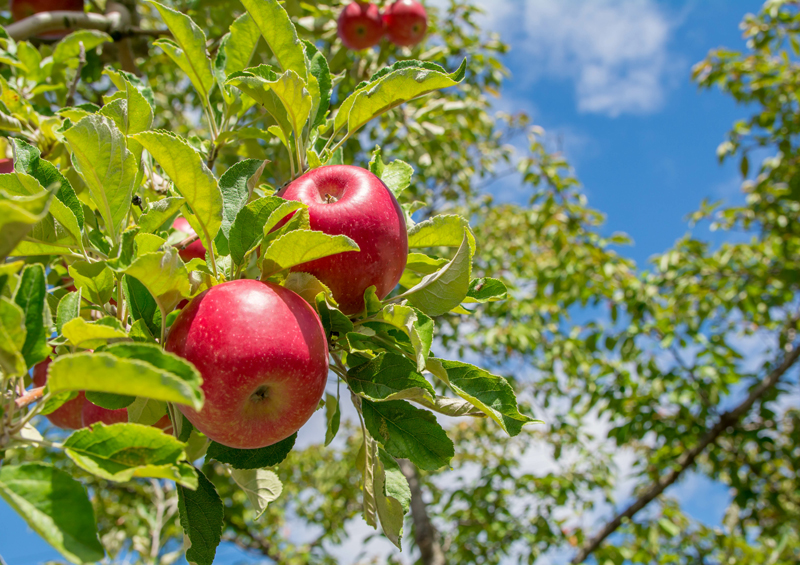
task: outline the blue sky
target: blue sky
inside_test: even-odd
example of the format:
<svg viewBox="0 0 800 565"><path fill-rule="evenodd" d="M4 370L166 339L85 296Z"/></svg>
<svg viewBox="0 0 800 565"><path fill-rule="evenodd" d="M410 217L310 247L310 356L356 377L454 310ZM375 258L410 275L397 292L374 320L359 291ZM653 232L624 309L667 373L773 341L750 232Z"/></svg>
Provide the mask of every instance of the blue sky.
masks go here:
<svg viewBox="0 0 800 565"><path fill-rule="evenodd" d="M649 0L479 0L492 11L485 24L501 33L514 49L505 61L513 74L497 106L505 111L524 110L561 142L587 192L591 206L607 214L607 232L624 231L634 239L636 245L620 250L643 266L649 256L665 250L687 231L685 216L697 208L703 197L740 201L737 163L717 164L716 148L733 122L748 113L717 92L700 91L690 81L690 67L717 46L744 48L738 25L744 13L758 11L761 2L738 0L653 1ZM0 553L10 565L31 565L59 558L4 504L0 503ZM724 489L694 474L670 492L686 503L686 509L695 517L713 524L719 521L728 498ZM498 199L524 201L526 196L514 182L502 182L491 187ZM243 555L233 548L221 548L219 563L240 563Z"/></svg>

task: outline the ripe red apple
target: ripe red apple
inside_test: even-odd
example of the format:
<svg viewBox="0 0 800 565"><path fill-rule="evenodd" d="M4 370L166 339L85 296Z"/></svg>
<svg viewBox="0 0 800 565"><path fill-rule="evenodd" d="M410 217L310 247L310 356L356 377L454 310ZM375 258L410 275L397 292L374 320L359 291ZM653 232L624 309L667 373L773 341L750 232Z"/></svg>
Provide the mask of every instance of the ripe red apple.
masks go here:
<svg viewBox="0 0 800 565"><path fill-rule="evenodd" d="M197 258L201 259L205 261L206 254L206 250L201 240L197 239L179 251L179 255L184 262L188 262L192 259ZM180 216L174 220L172 227L177 230L184 233L188 236L192 236L197 235L195 231L184 217Z"/></svg>
<svg viewBox="0 0 800 565"><path fill-rule="evenodd" d="M300 428L315 411L324 391L328 369L328 351L324 331L316 312L300 296L281 286L253 280L241 279L217 285L198 295L180 313L171 327L165 349L193 363L204 379L205 404L200 413L184 405L178 406L196 429L218 443L240 449L254 449L271 445L288 437Z"/></svg>
<svg viewBox="0 0 800 565"><path fill-rule="evenodd" d="M14 165L12 159L5 158L0 160L0 174L6 174L14 172Z"/></svg>
<svg viewBox="0 0 800 565"><path fill-rule="evenodd" d="M373 3L354 1L346 6L339 15L337 32L339 37L346 47L355 50L366 49L379 43L384 33L384 23L378 8Z"/></svg>
<svg viewBox="0 0 800 565"><path fill-rule="evenodd" d="M83 427L82 422L82 411L85 404L89 404L85 398L85 394L82 390L77 397L67 402L53 412L45 416L56 426L63 429L79 429ZM34 366L32 378L34 386L39 387L45 386L47 379L47 373L49 365L53 361L49 358Z"/></svg>
<svg viewBox="0 0 800 565"><path fill-rule="evenodd" d="M383 17L387 35L390 41L399 46L414 46L422 40L426 32L428 23L426 10L417 0L397 0L385 10Z"/></svg>
<svg viewBox="0 0 800 565"><path fill-rule="evenodd" d="M128 422L128 413L127 408L123 408L114 410L100 407L87 400L83 406L82 417L83 426L87 427L99 422L108 425L119 423L124 423Z"/></svg>
<svg viewBox="0 0 800 565"><path fill-rule="evenodd" d="M55 11L73 11L84 12L84 0L11 0L10 5L13 20L18 21L33 15L37 13ZM44 38L56 39L61 38L67 35L68 31L53 31L40 35Z"/></svg>
<svg viewBox="0 0 800 565"><path fill-rule="evenodd" d="M278 195L289 200L299 201L309 206L310 228L332 235L344 234L359 244L360 251L341 253L296 266L293 270L310 273L330 288L342 311L347 314L357 314L364 309L363 293L370 286L375 285L378 297L382 299L397 285L406 265L408 250L408 239L404 215L395 197L382 181L366 169L347 165L331 165L313 169L284 188Z"/></svg>

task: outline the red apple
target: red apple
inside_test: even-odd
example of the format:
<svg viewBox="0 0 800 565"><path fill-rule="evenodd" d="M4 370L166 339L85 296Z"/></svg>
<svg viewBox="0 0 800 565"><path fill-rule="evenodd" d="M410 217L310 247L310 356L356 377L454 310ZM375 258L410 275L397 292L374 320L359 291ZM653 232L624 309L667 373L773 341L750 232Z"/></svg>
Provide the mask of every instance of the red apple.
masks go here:
<svg viewBox="0 0 800 565"><path fill-rule="evenodd" d="M206 250L201 240L197 239L179 251L179 255L184 262L188 262L192 259L197 258L201 259L205 261L206 254ZM179 216L174 220L172 227L177 230L184 233L188 236L192 236L197 235L195 231L184 217Z"/></svg>
<svg viewBox="0 0 800 565"><path fill-rule="evenodd" d="M84 0L11 0L10 5L13 20L18 21L33 15L37 13L55 11L73 11L84 12ZM41 35L40 37L54 39L62 38L68 34L68 31L53 31Z"/></svg>
<svg viewBox="0 0 800 565"><path fill-rule="evenodd" d="M422 40L427 30L427 14L424 7L417 0L397 0L385 10L383 17L386 33L390 41L399 46L414 46Z"/></svg>
<svg viewBox="0 0 800 565"><path fill-rule="evenodd" d="M128 413L127 408L116 409L114 410L100 407L87 400L83 406L82 417L83 426L87 427L99 422L108 425L119 423L124 423L128 422Z"/></svg>
<svg viewBox="0 0 800 565"><path fill-rule="evenodd" d="M290 184L278 194L285 199L299 201L309 206L310 228L332 235L344 234L359 244L360 251L342 253L299 265L294 270L312 274L330 288L342 311L347 314L357 314L364 309L363 293L370 286L375 285L378 297L382 299L396 286L406 265L408 250L408 240L404 215L395 197L382 181L366 169L347 165L331 165L313 169Z"/></svg>
<svg viewBox="0 0 800 565"><path fill-rule="evenodd" d="M241 279L217 285L198 295L180 313L171 327L165 349L192 362L202 375L205 404L200 413L184 405L178 406L196 429L218 443L238 449L254 449L271 445L292 435L309 419L316 409L324 391L328 369L328 351L324 331L316 312L300 296L281 286L253 280Z"/></svg>
<svg viewBox="0 0 800 565"><path fill-rule="evenodd" d="M337 32L339 37L346 47L355 50L366 49L379 43L384 33L384 23L377 6L371 3L356 1L346 6L339 15Z"/></svg>
<svg viewBox="0 0 800 565"><path fill-rule="evenodd" d="M45 416L56 426L63 429L79 429L83 427L82 422L82 412L84 405L88 403L85 398L85 394L82 390L77 397L67 402L53 412ZM45 386L47 379L47 374L48 368L52 360L49 358L34 366L32 378L34 386L39 387Z"/></svg>
<svg viewBox="0 0 800 565"><path fill-rule="evenodd" d="M14 165L12 159L4 158L6 159L0 159L0 174L6 174L14 172Z"/></svg>

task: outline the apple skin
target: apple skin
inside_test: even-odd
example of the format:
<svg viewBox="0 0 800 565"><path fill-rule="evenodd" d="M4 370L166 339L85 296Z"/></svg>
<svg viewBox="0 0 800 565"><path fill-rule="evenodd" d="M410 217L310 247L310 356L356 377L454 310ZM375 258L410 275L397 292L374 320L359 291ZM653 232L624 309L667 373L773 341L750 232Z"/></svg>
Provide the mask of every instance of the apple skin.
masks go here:
<svg viewBox="0 0 800 565"><path fill-rule="evenodd" d="M397 0L386 9L383 16L386 34L390 41L396 45L410 47L419 43L424 37L427 30L428 20L425 8L415 0Z"/></svg>
<svg viewBox="0 0 800 565"><path fill-rule="evenodd" d="M379 10L374 4L360 1L355 1L344 7L338 18L337 34L345 46L353 50L360 50L369 48L379 43L384 33L384 23Z"/></svg>
<svg viewBox="0 0 800 565"><path fill-rule="evenodd" d="M14 172L14 165L12 159L5 158L0 160L0 174L8 174Z"/></svg>
<svg viewBox="0 0 800 565"><path fill-rule="evenodd" d="M67 402L53 412L46 415L49 421L54 425L60 428L73 430L82 428L82 412L84 405L88 403L85 398L85 394L82 390L77 397ZM45 386L47 379L47 374L48 368L52 360L49 358L34 366L32 378L34 386L39 387Z"/></svg>
<svg viewBox="0 0 800 565"><path fill-rule="evenodd" d="M108 425L119 423L128 423L128 413L127 408L113 410L100 407L87 400L83 406L82 417L83 426L87 427L99 422Z"/></svg>
<svg viewBox="0 0 800 565"><path fill-rule="evenodd" d="M284 199L302 202L308 206L311 230L318 230L330 235L347 235L359 245L360 251L341 253L296 266L293 270L312 274L330 288L341 310L346 314L359 314L364 308L363 292L370 286L375 285L377 296L382 299L397 285L405 268L408 254L408 239L404 214L393 194L380 179L366 169L348 165L331 165L312 169L277 193Z"/></svg>
<svg viewBox="0 0 800 565"><path fill-rule="evenodd" d="M194 258L198 258L205 261L206 254L206 250L201 240L197 239L187 246L179 251L179 255L184 262L188 262ZM177 230L187 234L187 236L197 235L195 231L184 217L179 216L173 222L172 227Z"/></svg>
<svg viewBox="0 0 800 565"><path fill-rule="evenodd" d="M53 11L73 11L84 12L84 0L11 0L10 7L13 21L18 21L38 13ZM70 31L52 31L47 33L41 34L41 38L56 39L65 37Z"/></svg>
<svg viewBox="0 0 800 565"><path fill-rule="evenodd" d="M274 444L292 435L312 416L324 392L328 370L328 348L323 328L315 311L298 295L284 287L255 280L242 279L219 284L198 295L179 314L171 327L165 349L193 363L202 375L205 403L200 413L184 405L177 406L198 431L220 444L239 449L255 449Z"/></svg>

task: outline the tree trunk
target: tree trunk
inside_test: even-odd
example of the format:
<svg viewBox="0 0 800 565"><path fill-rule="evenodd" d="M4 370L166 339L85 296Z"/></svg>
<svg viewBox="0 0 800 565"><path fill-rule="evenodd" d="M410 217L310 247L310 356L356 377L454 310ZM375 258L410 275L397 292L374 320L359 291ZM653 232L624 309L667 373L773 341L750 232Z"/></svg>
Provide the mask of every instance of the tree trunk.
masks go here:
<svg viewBox="0 0 800 565"><path fill-rule="evenodd" d="M401 459L398 461L402 471L408 481L411 493L411 513L415 531L415 539L421 553L421 557L423 565L446 565L444 553L439 542L438 535L428 515L426 505L423 499L421 487L415 466L407 460Z"/></svg>

